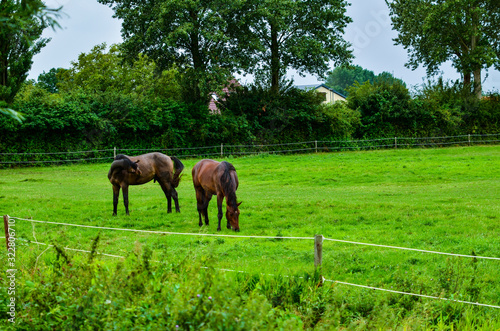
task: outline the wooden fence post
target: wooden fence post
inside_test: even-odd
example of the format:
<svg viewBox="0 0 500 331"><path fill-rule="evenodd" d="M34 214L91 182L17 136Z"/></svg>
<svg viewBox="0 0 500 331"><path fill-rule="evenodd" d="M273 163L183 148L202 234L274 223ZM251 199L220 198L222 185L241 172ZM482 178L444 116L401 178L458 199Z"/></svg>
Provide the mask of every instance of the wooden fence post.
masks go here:
<svg viewBox="0 0 500 331"><path fill-rule="evenodd" d="M221 143L221 153L220 151L221 155L221 159L223 156L223 143Z"/></svg>
<svg viewBox="0 0 500 331"><path fill-rule="evenodd" d="M115 160L116 156L116 147L114 147L114 157L113 157Z"/></svg>
<svg viewBox="0 0 500 331"><path fill-rule="evenodd" d="M317 153L318 152L317 147L317 139L315 142L315 152Z"/></svg>
<svg viewBox="0 0 500 331"><path fill-rule="evenodd" d="M468 145L471 146L471 143L470 134L468 134Z"/></svg>
<svg viewBox="0 0 500 331"><path fill-rule="evenodd" d="M9 249L9 217L8 215L4 215L3 218L4 222L4 226L6 242L7 252Z"/></svg>
<svg viewBox="0 0 500 331"><path fill-rule="evenodd" d="M317 233L314 238L314 257L315 267L316 269L321 266L322 262L322 251L323 237L320 233L319 236Z"/></svg>
<svg viewBox="0 0 500 331"><path fill-rule="evenodd" d="M394 138L395 145L395 149L397 149L397 137Z"/></svg>

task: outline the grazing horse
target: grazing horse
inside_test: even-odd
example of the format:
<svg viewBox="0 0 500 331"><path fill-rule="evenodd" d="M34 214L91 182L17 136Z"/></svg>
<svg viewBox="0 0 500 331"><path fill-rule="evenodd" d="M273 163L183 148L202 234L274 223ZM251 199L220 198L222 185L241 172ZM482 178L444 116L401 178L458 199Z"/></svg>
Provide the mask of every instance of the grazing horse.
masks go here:
<svg viewBox="0 0 500 331"><path fill-rule="evenodd" d="M218 226L217 230L221 231L222 207L222 200L226 197L226 210L227 228L239 231L239 215L240 213L238 208L241 203L237 203L237 200L235 192L238 187L238 178L234 166L226 161L220 162L205 159L198 162L194 167L192 171L193 184L196 191L197 207L199 214L199 226L203 226L202 219L202 213L204 216L206 225L209 225L208 212L208 205L213 195L217 195L218 217Z"/></svg>
<svg viewBox="0 0 500 331"><path fill-rule="evenodd" d="M176 212L180 212L177 193L175 189L179 185L180 179L180 174L185 167L180 160L174 157L170 157L161 153L150 153L142 155L130 157L122 154L117 155L110 168L108 174L108 178L113 186L113 215L117 215L117 208L120 188L123 188L123 196L126 214L129 215L128 185L141 185L153 180L159 183L168 201L168 213L172 213L171 198L173 198L175 203Z"/></svg>

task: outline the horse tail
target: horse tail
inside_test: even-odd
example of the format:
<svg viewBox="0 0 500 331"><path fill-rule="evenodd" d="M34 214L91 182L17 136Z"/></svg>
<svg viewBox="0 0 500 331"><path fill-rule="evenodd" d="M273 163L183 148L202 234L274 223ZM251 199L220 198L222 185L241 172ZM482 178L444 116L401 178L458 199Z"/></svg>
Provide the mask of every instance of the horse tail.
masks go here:
<svg viewBox="0 0 500 331"><path fill-rule="evenodd" d="M174 168L175 172L174 172L172 181L172 185L175 189L179 185L181 177L181 172L183 171L184 167L183 163L177 158L175 157L171 157L172 160L174 164Z"/></svg>

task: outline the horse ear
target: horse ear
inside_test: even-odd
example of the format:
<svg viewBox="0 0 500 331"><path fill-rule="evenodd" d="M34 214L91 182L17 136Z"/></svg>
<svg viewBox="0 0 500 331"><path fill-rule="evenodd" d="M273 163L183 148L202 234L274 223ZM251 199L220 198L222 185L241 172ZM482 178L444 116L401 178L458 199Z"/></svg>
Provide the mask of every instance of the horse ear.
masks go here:
<svg viewBox="0 0 500 331"><path fill-rule="evenodd" d="M136 163L136 164L140 162L140 160L138 160L134 162Z"/></svg>
<svg viewBox="0 0 500 331"><path fill-rule="evenodd" d="M243 202L238 202L240 203L237 203L238 208L242 203Z"/></svg>

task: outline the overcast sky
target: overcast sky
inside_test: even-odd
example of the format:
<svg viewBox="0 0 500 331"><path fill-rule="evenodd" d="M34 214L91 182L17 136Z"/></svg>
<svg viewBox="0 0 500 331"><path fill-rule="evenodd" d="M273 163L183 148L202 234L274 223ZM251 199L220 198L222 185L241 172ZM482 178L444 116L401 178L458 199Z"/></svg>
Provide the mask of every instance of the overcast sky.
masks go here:
<svg viewBox="0 0 500 331"><path fill-rule="evenodd" d="M109 7L100 4L95 0L45 0L46 4L50 7L56 7L63 6L63 16L59 21L62 28L55 31L47 29L43 36L52 38L48 45L37 55L33 58L34 63L29 74L29 79L35 79L43 72L57 67L69 68L72 61L76 61L79 54L89 52L94 46L105 42L109 45L121 42L121 24L119 20L112 18L113 12ZM421 84L425 81L425 68L420 68L414 71L403 67L407 60L407 52L400 46L395 46L392 39L396 37L396 32L392 30L385 0L354 0L346 13L354 20L346 30L345 39L352 43L355 57L354 63L372 71L376 74L386 71L403 80L411 87ZM483 71L484 91L500 91L500 72L492 68L487 73ZM297 85L310 84L315 84L320 82L313 76L300 77L297 73L290 72L288 77L293 77ZM460 77L449 64L444 64L441 68L443 75L446 79L456 79Z"/></svg>

